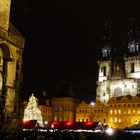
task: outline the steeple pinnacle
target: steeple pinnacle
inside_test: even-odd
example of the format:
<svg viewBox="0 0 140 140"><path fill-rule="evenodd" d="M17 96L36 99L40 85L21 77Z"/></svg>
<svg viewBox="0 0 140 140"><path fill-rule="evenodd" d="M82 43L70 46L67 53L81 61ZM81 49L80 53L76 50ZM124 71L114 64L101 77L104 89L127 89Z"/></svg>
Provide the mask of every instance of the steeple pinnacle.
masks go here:
<svg viewBox="0 0 140 140"><path fill-rule="evenodd" d="M134 18L131 18L130 24L130 28L128 32L128 47L129 53L138 53L140 48L139 49L139 44L138 31L137 31L135 26L134 23Z"/></svg>
<svg viewBox="0 0 140 140"><path fill-rule="evenodd" d="M111 51L111 35L109 31L108 24L108 22L106 22L105 25L105 33L103 38L103 42L102 55L103 58L107 58L110 57Z"/></svg>

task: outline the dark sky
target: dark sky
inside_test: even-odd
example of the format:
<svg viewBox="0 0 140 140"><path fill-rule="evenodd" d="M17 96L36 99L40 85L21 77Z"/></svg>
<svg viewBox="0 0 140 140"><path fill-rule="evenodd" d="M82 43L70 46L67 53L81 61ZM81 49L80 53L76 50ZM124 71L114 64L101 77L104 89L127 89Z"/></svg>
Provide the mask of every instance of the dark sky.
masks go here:
<svg viewBox="0 0 140 140"><path fill-rule="evenodd" d="M43 89L47 90L48 97L67 96L67 87L69 84L72 88L74 93L73 94L75 98L84 99L88 101L95 100L95 96L97 76L98 72L97 65L97 60L99 52L101 45L102 38L104 34L104 27L106 20L111 25L110 29L112 36L112 43L118 52L121 50L122 42L126 42L127 36L128 24L131 16L134 17L138 28L140 24L139 15L140 11L138 5L135 3L115 3L113 0L112 3L107 3L100 1L96 0L88 1L77 0L73 1L64 1L58 0L54 1L48 0L13 0L11 10L11 20L18 29L26 39L25 48L23 56L24 76L23 91L22 98L24 99L29 97L33 91L37 95L42 92Z"/></svg>

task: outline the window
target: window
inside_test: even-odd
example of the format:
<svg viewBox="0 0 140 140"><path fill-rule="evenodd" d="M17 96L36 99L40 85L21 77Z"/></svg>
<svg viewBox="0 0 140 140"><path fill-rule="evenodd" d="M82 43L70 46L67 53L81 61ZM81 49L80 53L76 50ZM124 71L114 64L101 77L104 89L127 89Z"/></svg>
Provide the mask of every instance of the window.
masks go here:
<svg viewBox="0 0 140 140"><path fill-rule="evenodd" d="M114 111L110 110L110 114L114 113L112 112Z"/></svg>
<svg viewBox="0 0 140 140"><path fill-rule="evenodd" d="M117 114L117 110L114 110L114 113Z"/></svg>
<svg viewBox="0 0 140 140"><path fill-rule="evenodd" d="M121 123L121 119L118 119L118 122Z"/></svg>
<svg viewBox="0 0 140 140"><path fill-rule="evenodd" d="M56 106L54 106L54 110L55 112L58 111L58 107Z"/></svg>
<svg viewBox="0 0 140 140"><path fill-rule="evenodd" d="M117 118L115 118L114 120L115 124L117 122Z"/></svg>
<svg viewBox="0 0 140 140"><path fill-rule="evenodd" d="M101 71L103 72L103 76L106 76L106 67L104 67L106 66L102 67Z"/></svg>
<svg viewBox="0 0 140 140"><path fill-rule="evenodd" d="M121 114L121 110L118 110L118 113Z"/></svg>
<svg viewBox="0 0 140 140"><path fill-rule="evenodd" d="M131 112L132 111L128 110L128 114L131 114Z"/></svg>
<svg viewBox="0 0 140 140"><path fill-rule="evenodd" d="M134 85L132 85L132 88L134 88Z"/></svg>
<svg viewBox="0 0 140 140"><path fill-rule="evenodd" d="M134 63L131 63L131 72L132 74L135 70L134 69L134 65L135 67Z"/></svg>
<svg viewBox="0 0 140 140"><path fill-rule="evenodd" d="M106 76L106 67L104 67L103 70L103 75Z"/></svg>

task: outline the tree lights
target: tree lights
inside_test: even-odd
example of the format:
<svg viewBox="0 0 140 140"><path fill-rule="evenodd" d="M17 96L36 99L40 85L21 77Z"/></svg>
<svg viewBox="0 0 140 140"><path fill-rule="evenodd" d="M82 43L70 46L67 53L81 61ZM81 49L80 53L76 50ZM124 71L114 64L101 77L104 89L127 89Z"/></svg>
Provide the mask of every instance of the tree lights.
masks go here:
<svg viewBox="0 0 140 140"><path fill-rule="evenodd" d="M29 101L27 105L27 106L24 111L24 116L23 121L25 121L36 120L38 125L41 126L43 125L43 123L40 108L39 110L38 105L36 97L32 94L30 98L29 97Z"/></svg>

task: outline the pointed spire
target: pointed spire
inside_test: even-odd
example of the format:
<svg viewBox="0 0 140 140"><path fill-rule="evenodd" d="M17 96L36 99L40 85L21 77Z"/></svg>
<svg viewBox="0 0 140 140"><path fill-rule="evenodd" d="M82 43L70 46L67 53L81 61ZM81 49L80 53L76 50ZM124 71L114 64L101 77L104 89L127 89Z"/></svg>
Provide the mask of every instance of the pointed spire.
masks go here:
<svg viewBox="0 0 140 140"><path fill-rule="evenodd" d="M111 51L111 34L109 30L109 23L107 22L105 22L105 33L103 38L103 42L102 55L103 58L107 58L110 57Z"/></svg>
<svg viewBox="0 0 140 140"><path fill-rule="evenodd" d="M135 25L134 24L134 19L132 16L130 19L130 27L128 33L128 47L129 53L138 53L140 48L139 47L139 38L137 37L139 37L138 33L139 33L136 29Z"/></svg>

